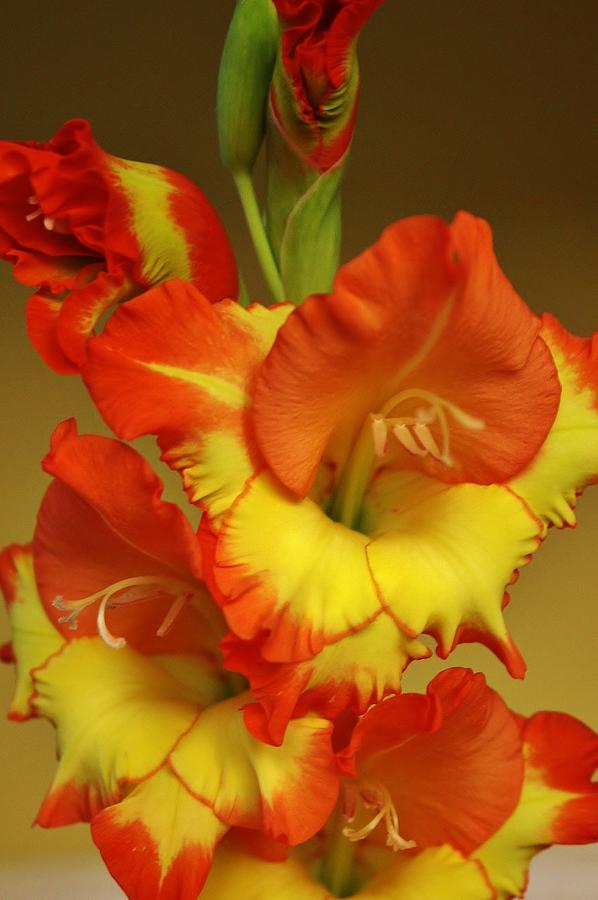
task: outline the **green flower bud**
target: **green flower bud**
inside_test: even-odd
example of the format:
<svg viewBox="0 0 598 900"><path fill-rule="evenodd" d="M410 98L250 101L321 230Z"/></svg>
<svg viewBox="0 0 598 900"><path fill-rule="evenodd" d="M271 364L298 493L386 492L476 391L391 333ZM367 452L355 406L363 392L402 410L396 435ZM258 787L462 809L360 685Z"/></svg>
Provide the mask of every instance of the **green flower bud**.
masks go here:
<svg viewBox="0 0 598 900"><path fill-rule="evenodd" d="M217 117L221 158L225 166L232 171L251 171L253 167L264 136L268 95L280 39L280 30L276 9L271 0L238 0L224 46L218 80Z"/></svg>

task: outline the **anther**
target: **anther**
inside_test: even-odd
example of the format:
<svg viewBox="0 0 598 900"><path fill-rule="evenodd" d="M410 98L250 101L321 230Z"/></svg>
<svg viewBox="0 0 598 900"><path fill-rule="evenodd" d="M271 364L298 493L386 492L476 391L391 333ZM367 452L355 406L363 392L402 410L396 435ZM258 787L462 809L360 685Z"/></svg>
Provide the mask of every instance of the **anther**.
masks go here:
<svg viewBox="0 0 598 900"><path fill-rule="evenodd" d="M423 457L427 455L427 450L417 444L411 432L406 424L398 424L393 426L393 433L399 442L407 451L416 456Z"/></svg>
<svg viewBox="0 0 598 900"><path fill-rule="evenodd" d="M408 850L414 848L417 844L412 840L407 840L400 835L399 828L398 814L388 790L383 785L379 785L373 790L366 789L359 792L365 808L376 810L375 816L360 829L354 829L348 825L343 828L343 835L353 842L359 841L368 837L384 819L387 833L386 845L396 852L400 850Z"/></svg>
<svg viewBox="0 0 598 900"><path fill-rule="evenodd" d="M381 417L372 416L372 429L374 444L374 452L377 457L383 457L386 451L387 443L388 426L385 418Z"/></svg>
<svg viewBox="0 0 598 900"><path fill-rule="evenodd" d="M98 633L107 645L118 650L127 644L125 637L115 636L109 629L106 622L106 610L112 608L155 599L157 596L170 595L174 600L156 633L160 637L166 635L182 609L194 597L194 591L186 589L190 586L180 580L151 576L139 576L120 581L83 599L66 601L58 594L51 603L55 608L66 614L58 618L59 623L68 625L71 630L76 630L80 613L96 602L100 601L96 618Z"/></svg>
<svg viewBox="0 0 598 900"><path fill-rule="evenodd" d="M420 422L413 425L413 431L425 450L435 458L440 460L442 457L442 453L432 434L428 425Z"/></svg>

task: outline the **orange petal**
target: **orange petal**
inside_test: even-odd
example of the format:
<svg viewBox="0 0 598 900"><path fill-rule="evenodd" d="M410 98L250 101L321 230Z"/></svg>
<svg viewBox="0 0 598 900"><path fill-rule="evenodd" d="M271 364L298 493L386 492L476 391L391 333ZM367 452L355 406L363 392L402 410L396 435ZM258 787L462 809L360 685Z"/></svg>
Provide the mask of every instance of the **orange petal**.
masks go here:
<svg viewBox="0 0 598 900"><path fill-rule="evenodd" d="M513 811L520 796L523 772L523 756L518 724L498 694L488 688L482 675L463 669L448 669L430 683L427 696L407 694L392 698L372 708L357 725L350 745L343 757L354 763L358 784L381 785L388 790L398 814L401 835L422 847L447 843L464 853L469 853L491 836Z"/></svg>
<svg viewBox="0 0 598 900"><path fill-rule="evenodd" d="M94 400L110 427L122 438L129 440L144 434L156 434L166 462L181 473L192 502L202 502L214 516L222 513L230 504L260 460L248 435L247 410L250 400L249 391L256 369L270 348L277 330L292 308L288 306L267 309L257 305L246 310L231 301L212 304L189 284L172 280L125 304L113 315L102 335L92 340L84 376Z"/></svg>
<svg viewBox="0 0 598 900"><path fill-rule="evenodd" d="M62 303L57 322L57 339L63 351L73 363L79 367L85 362L87 341L97 322L105 311L115 304L132 296L135 291L133 283L120 272L111 273L100 272L92 281L72 290Z"/></svg>
<svg viewBox="0 0 598 900"><path fill-rule="evenodd" d="M35 348L49 367L60 374L74 374L78 372L79 368L64 351L58 340L57 333L57 324L63 302L48 296L43 292L32 294L27 303L26 310L26 324L28 336Z"/></svg>
<svg viewBox="0 0 598 900"><path fill-rule="evenodd" d="M345 458L363 426L399 392L425 391L483 423L483 429L472 431L465 418L449 414L451 466L399 450L399 464L428 472L448 481L467 480L485 483L504 480L521 470L536 455L552 423L558 405L559 387L550 353L539 336L540 323L514 291L497 266L487 223L461 212L450 227L432 216L407 219L390 226L374 246L339 271L332 295L312 297L289 317L260 373L256 388L254 421L260 447L277 476L298 495L306 494L329 440L342 436ZM414 396L406 399L397 415L414 414L423 401Z"/></svg>
<svg viewBox="0 0 598 900"><path fill-rule="evenodd" d="M35 566L41 597L52 620L66 637L74 637L67 623L58 624L59 615L53 605L56 596L67 602L81 600L126 579L145 577L148 581L143 611L135 604L118 606L109 613L113 630L147 652L194 652L211 649L214 653L221 633L220 615L198 580L201 573L201 557L198 543L190 525L178 507L161 499L162 484L146 462L136 451L112 439L90 435L78 436L71 419L59 426L53 435L51 451L44 460L44 468L57 479L49 488L41 505L34 541ZM165 637L155 637L174 597L160 585L178 584L178 594L191 593L193 601L184 606ZM76 635L97 634L97 602L83 610L77 620ZM206 622L216 621L216 634L206 628Z"/></svg>

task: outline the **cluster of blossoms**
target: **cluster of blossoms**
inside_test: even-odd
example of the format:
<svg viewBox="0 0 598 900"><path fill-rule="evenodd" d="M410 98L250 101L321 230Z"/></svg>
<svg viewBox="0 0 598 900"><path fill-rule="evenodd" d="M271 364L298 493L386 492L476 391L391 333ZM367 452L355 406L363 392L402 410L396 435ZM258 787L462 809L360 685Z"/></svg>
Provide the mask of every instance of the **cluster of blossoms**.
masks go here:
<svg viewBox="0 0 598 900"><path fill-rule="evenodd" d="M86 122L69 121L48 144L0 142L0 251L21 281L36 288L27 308L28 335L46 362L57 372L80 374L105 420L120 440L79 434L73 420L58 425L42 467L53 479L42 502L31 546L9 546L0 557L0 575L13 635L2 656L16 663L17 683L10 718L46 717L56 726L60 764L35 821L48 827L86 821L111 873L132 900L219 900L243 895L250 900L325 900L332 897L474 900L523 896L532 855L550 844L598 840L598 735L567 714L544 712L525 718L511 711L478 673L450 667L431 681L426 695L401 693L401 675L411 662L429 657L428 634L444 659L459 642L481 641L519 678L526 667L503 621L506 591L553 527L572 526L576 495L598 476L598 356L593 340L573 337L549 314L539 319L524 305L497 265L487 223L461 212L450 225L431 215L406 219L387 228L377 243L326 281L337 255L336 198L352 132L358 88L354 41L377 0L240 0L227 43L219 90L222 156L235 175L272 293L296 301L248 305L238 297L233 253L217 215L195 186L167 169L118 159L99 149ZM190 502L202 510L197 534L179 507L161 499L162 483L127 440L156 435L165 463L181 474ZM264 134L273 148L265 232L252 217L251 169ZM240 52L246 62L243 86L229 64ZM96 323L117 302L103 331ZM249 124L239 125L240 96Z"/></svg>

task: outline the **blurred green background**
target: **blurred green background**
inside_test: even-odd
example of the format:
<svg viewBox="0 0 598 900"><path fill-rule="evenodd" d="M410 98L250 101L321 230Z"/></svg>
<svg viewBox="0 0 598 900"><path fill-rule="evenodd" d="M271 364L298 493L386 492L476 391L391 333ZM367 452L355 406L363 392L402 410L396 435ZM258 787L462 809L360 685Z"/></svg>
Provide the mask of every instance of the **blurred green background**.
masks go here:
<svg viewBox="0 0 598 900"><path fill-rule="evenodd" d="M534 311L551 310L574 332L586 335L598 325L598 226L596 68L597 3L520 0L421 0L417 4L387 0L367 27L360 43L363 84L359 121L346 185L344 256L349 258L373 240L385 224L404 215L429 211L449 218L462 207L490 220L501 266ZM237 247L239 262L255 295L261 288L230 181L218 162L213 112L218 60L233 3L216 0L105 0L101 3L29 0L3 9L2 97L1 138L47 139L64 120L77 115L91 119L99 143L119 156L169 165L195 180L218 208ZM452 663L482 668L512 706L525 714L541 708L565 709L598 728L597 579L598 491L579 503L579 529L552 535L515 587L507 620L530 668L525 682L512 682L488 651L467 646L453 653ZM81 431L106 431L78 380L47 371L24 338L24 290L13 283L8 265L0 273L2 353L0 357L3 422L1 544L29 540L47 480L38 467L53 428L62 419L75 414ZM90 854L87 829L81 826L47 833L29 828L54 767L53 733L47 723L0 723L0 861L47 857L73 864L77 854ZM428 663L412 668L406 687L420 689L440 666ZM6 707L12 684L12 671L0 669L1 706ZM176 479L162 469L171 497L183 497ZM156 458L149 440L142 445Z"/></svg>

